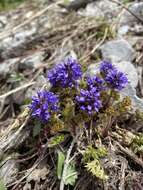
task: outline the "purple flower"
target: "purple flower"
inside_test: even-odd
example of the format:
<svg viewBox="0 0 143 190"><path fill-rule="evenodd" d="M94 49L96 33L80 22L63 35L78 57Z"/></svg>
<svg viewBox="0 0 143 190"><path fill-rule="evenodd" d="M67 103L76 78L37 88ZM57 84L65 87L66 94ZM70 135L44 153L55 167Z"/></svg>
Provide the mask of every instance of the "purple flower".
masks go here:
<svg viewBox="0 0 143 190"><path fill-rule="evenodd" d="M128 85L128 80L126 75L123 73L119 71L118 70L115 66L114 66L109 62L105 61L101 63L100 67L100 71L103 75L103 77L109 87L119 91L126 87L127 83Z"/></svg>
<svg viewBox="0 0 143 190"><path fill-rule="evenodd" d="M98 112L101 106L101 102L99 98L100 95L97 89L98 88L93 87L95 88L93 88L89 90L87 90L81 89L80 94L78 97L77 95L75 99L77 104L78 105L80 110L84 111L90 115L94 114L94 113Z"/></svg>
<svg viewBox="0 0 143 190"><path fill-rule="evenodd" d="M126 75L123 73L115 69L111 70L105 77L105 80L110 87L116 90L120 90L119 91L126 87L127 83L128 85L128 80Z"/></svg>
<svg viewBox="0 0 143 190"><path fill-rule="evenodd" d="M107 61L103 61L100 65L100 71L101 73L106 74L116 68L111 64L111 63Z"/></svg>
<svg viewBox="0 0 143 190"><path fill-rule="evenodd" d="M58 104L58 100L59 101L57 96L53 93L45 90L42 90L37 92L37 95L32 97L32 101L29 107L32 112L32 116L39 119L41 121L45 123L50 119L52 113L57 112L59 108Z"/></svg>
<svg viewBox="0 0 143 190"><path fill-rule="evenodd" d="M54 68L48 72L48 78L53 87L64 87L62 88L71 87L77 85L77 80L81 78L82 77L82 73L80 64L78 64L76 60L71 57L69 57L62 63L56 65L55 68Z"/></svg>
<svg viewBox="0 0 143 190"><path fill-rule="evenodd" d="M93 76L93 77L88 76L86 79L87 81L88 88L91 89L94 87L96 87L98 91L104 90L105 89L104 84L104 80L97 76Z"/></svg>

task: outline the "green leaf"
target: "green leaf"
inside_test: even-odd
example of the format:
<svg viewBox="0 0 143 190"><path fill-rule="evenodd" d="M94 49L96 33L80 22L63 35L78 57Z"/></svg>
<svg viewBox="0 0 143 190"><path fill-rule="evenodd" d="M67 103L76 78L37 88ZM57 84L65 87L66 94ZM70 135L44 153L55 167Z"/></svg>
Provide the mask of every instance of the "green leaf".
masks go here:
<svg viewBox="0 0 143 190"><path fill-rule="evenodd" d="M75 168L75 164L71 163L73 164L69 164L67 168L65 178L62 180L64 180L64 184L67 185L75 186L74 185L76 180L78 176L77 175L76 169Z"/></svg>
<svg viewBox="0 0 143 190"><path fill-rule="evenodd" d="M51 139L50 140L48 143L48 147L50 148L55 146L59 144L63 141L64 141L65 137L63 134L62 135L58 135L56 136Z"/></svg>
<svg viewBox="0 0 143 190"><path fill-rule="evenodd" d="M0 190L7 190L7 188L3 180L1 178L0 180Z"/></svg>
<svg viewBox="0 0 143 190"><path fill-rule="evenodd" d="M61 179L63 170L63 167L65 159L65 155L60 151L58 151L58 158L57 169L57 173L58 179Z"/></svg>

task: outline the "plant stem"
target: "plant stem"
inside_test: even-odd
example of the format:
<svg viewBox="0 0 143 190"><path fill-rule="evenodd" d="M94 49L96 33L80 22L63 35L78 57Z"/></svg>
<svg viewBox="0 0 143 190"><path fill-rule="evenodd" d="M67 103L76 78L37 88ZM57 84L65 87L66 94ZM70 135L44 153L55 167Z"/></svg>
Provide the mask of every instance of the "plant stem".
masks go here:
<svg viewBox="0 0 143 190"><path fill-rule="evenodd" d="M109 119L106 126L104 127L102 131L102 135L103 137L107 137L108 136L108 132L116 118L117 117L109 116Z"/></svg>

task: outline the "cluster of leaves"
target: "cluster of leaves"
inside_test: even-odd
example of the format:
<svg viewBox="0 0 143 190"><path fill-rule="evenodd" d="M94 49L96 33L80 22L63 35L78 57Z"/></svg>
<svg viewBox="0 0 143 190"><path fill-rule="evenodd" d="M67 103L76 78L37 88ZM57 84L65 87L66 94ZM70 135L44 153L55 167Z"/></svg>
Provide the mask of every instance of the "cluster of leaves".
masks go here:
<svg viewBox="0 0 143 190"><path fill-rule="evenodd" d="M136 135L133 139L131 146L134 152L137 153L143 154L143 134L139 134L141 135Z"/></svg>
<svg viewBox="0 0 143 190"><path fill-rule="evenodd" d="M74 185L77 178L77 173L75 167L75 163L73 162L68 163L68 164L65 175L63 176L63 169L65 160L65 156L63 152L59 151L58 152L58 160L57 169L57 173L58 179L61 179L63 177L63 180L65 185L69 185L68 184L73 186Z"/></svg>
<svg viewBox="0 0 143 190"><path fill-rule="evenodd" d="M96 149L91 146L88 146L83 155L83 161L85 164L85 168L86 166L87 171L91 172L93 176L95 176L103 180L106 180L108 177L105 173L103 168L100 162L100 159L106 156L107 155L107 151L106 148L102 147L100 147Z"/></svg>

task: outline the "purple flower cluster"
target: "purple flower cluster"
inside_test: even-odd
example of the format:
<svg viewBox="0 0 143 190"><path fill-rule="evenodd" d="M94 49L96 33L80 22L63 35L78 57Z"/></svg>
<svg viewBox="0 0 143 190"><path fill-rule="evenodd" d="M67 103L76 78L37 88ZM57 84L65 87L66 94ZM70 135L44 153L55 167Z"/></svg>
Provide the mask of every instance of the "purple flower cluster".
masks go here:
<svg viewBox="0 0 143 190"><path fill-rule="evenodd" d="M128 85L128 80L125 74L121 72L114 69L115 70L110 71L105 78L105 80L110 87L114 89L119 90L119 91L126 87L127 83Z"/></svg>
<svg viewBox="0 0 143 190"><path fill-rule="evenodd" d="M38 91L36 96L33 96L32 99L31 105L29 107L32 112L32 117L33 115L36 119L37 118L44 123L45 123L49 120L52 113L57 112L59 108L58 104L58 100L59 101L57 96L53 93L45 90L40 90L42 91Z"/></svg>
<svg viewBox="0 0 143 190"><path fill-rule="evenodd" d="M77 84L77 80L78 80L82 77L82 73L80 64L78 64L76 60L71 57L68 57L64 62L59 64L54 68L48 72L48 78L53 87L61 87L65 88L75 86Z"/></svg>
<svg viewBox="0 0 143 190"><path fill-rule="evenodd" d="M106 62L102 62L100 67L100 71L102 75L103 74L104 79L108 86L111 88L119 91L126 87L126 86L128 83L128 81L127 76L123 73L117 70L118 69L111 64L112 63Z"/></svg>
<svg viewBox="0 0 143 190"><path fill-rule="evenodd" d="M100 72L104 74L105 75L111 71L115 69L115 68L111 63L107 61L103 61L100 65Z"/></svg>
<svg viewBox="0 0 143 190"><path fill-rule="evenodd" d="M104 80L97 76L93 76L93 77L88 76L86 79L87 83L89 89L93 89L91 88L96 87L98 91L100 91L104 89L105 88L104 85Z"/></svg>
<svg viewBox="0 0 143 190"><path fill-rule="evenodd" d="M104 90L114 89L119 91L126 87L127 83L128 85L128 80L126 75L118 70L115 66L114 66L109 62L105 61L101 63L100 68L100 72L98 76L92 76L94 77L88 76L86 78L86 84L84 89L80 89L80 90L79 94L75 96L75 103L79 110L81 110L90 115L92 115L99 111L99 110L102 106L102 103L100 99L100 93ZM76 87L78 83L78 80L81 79L82 75L81 67L77 62L76 60L71 57L69 57L64 61L56 66L48 72L48 79L53 87L60 87L61 89L71 87ZM52 114L57 112L59 109L59 100L57 96L52 92L51 92L44 90L40 90L42 91L38 91L37 95L32 97L32 101L30 106L29 107L32 113L32 115L40 120L44 123L48 122ZM77 89L76 88L78 94L78 87Z"/></svg>
<svg viewBox="0 0 143 190"><path fill-rule="evenodd" d="M127 76L123 73L117 70L118 69L109 62L105 61L101 63L100 68L100 72L101 76L96 76L90 77L89 75L86 79L87 84L87 88L86 90L82 89L80 91L80 95L78 96L76 96L76 102L80 110L87 112L90 115L96 113L94 112L98 112L102 105L100 98L100 92L104 90L108 90L110 88L115 90L119 90L119 91L126 87L126 86L128 82Z"/></svg>
<svg viewBox="0 0 143 190"><path fill-rule="evenodd" d="M77 98L75 99L77 104L79 107L79 109L86 112L90 115L94 114L94 113L98 112L101 106L101 102L99 98L100 94L97 89L98 88L94 87L89 90L87 90L81 89L80 91L80 95L75 97Z"/></svg>

